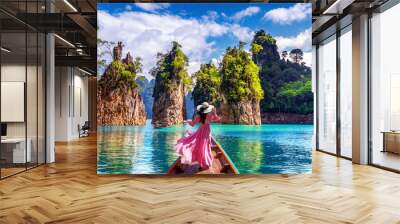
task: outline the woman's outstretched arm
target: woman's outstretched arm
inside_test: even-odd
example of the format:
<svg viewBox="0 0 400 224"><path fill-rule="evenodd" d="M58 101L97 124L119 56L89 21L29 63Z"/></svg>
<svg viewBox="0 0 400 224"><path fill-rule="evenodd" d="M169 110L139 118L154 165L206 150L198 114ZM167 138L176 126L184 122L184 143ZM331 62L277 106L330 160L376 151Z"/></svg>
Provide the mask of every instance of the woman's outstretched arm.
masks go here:
<svg viewBox="0 0 400 224"><path fill-rule="evenodd" d="M221 117L217 115L216 109L214 106L213 111L211 115L212 115L211 118L212 123L213 122L217 122L221 120Z"/></svg>

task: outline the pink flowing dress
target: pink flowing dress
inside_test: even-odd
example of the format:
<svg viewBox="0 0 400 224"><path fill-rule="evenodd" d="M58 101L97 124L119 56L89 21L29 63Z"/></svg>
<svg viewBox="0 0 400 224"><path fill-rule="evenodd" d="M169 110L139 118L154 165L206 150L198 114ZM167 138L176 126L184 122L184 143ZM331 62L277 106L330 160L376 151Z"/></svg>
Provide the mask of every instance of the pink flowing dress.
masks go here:
<svg viewBox="0 0 400 224"><path fill-rule="evenodd" d="M185 136L178 140L176 147L176 151L181 157L181 164L193 164L197 163L203 168L211 166L213 159L211 152L211 146L212 148L211 139L211 135L210 122L219 121L220 117L215 114L208 114L206 118L205 123L200 126L195 132L188 131ZM192 126L200 122L200 116L196 115L195 119L188 124Z"/></svg>

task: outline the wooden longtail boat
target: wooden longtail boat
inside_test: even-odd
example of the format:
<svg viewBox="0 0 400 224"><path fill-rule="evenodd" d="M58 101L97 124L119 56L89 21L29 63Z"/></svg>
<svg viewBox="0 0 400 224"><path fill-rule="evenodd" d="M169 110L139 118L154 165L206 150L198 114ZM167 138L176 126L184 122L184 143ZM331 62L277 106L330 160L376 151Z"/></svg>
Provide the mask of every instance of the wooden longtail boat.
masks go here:
<svg viewBox="0 0 400 224"><path fill-rule="evenodd" d="M197 164L191 165L187 165L183 167L181 165L181 158L180 156L171 166L168 170L166 174L239 174L239 172L229 157L221 146L216 142L214 138L212 138L212 147L211 151L214 158L211 166L206 170L199 170L199 165Z"/></svg>

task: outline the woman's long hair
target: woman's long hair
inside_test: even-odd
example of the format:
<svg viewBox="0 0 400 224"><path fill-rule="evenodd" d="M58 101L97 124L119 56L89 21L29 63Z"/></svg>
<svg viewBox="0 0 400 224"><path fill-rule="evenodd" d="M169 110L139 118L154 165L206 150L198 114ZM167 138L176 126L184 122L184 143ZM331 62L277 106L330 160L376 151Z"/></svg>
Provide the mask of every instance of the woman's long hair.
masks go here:
<svg viewBox="0 0 400 224"><path fill-rule="evenodd" d="M203 113L204 109L205 108L202 108L197 112L200 118L200 121L203 125L205 122L207 117L207 113Z"/></svg>

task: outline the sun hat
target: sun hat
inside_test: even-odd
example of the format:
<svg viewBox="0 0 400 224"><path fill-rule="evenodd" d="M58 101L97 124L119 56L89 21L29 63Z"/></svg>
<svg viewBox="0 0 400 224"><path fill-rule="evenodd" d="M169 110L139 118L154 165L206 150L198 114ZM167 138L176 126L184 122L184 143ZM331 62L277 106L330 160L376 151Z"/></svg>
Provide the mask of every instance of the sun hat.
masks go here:
<svg viewBox="0 0 400 224"><path fill-rule="evenodd" d="M209 105L207 102L203 102L202 104L197 106L197 110L198 112L206 114L211 112L214 108L214 106L213 105Z"/></svg>

